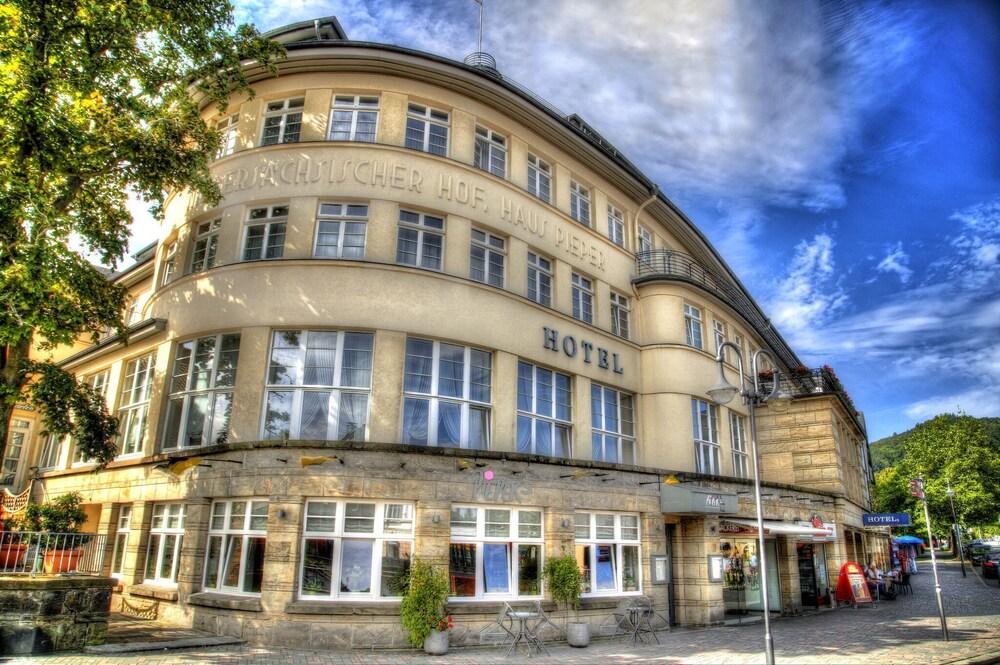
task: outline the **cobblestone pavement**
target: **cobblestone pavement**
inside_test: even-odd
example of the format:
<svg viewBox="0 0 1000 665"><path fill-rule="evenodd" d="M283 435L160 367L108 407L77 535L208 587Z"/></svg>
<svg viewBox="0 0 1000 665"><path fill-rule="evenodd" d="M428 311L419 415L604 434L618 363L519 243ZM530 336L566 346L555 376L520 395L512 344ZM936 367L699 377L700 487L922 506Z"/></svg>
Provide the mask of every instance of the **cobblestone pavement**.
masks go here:
<svg viewBox="0 0 1000 665"><path fill-rule="evenodd" d="M942 566L942 587L952 641L942 641L930 564L921 561L921 574L912 577L914 595L882 602L877 608L844 609L773 621L772 625L777 661L782 664L911 663L961 663L968 659L995 656L1000 663L1000 589L996 580L983 581L977 568L963 580L957 563L945 562ZM527 661L524 655L509 658L499 649L454 649L445 657L431 658L415 651L355 651L327 652L243 646L198 650L102 656L75 654L7 660L10 665L183 665L303 665L406 664L439 665L510 664ZM577 650L564 646L551 646L551 656L531 659L541 665L563 664L702 663L762 663L762 623L704 629L681 629L659 634L661 644L632 644L624 639L594 641L588 649Z"/></svg>

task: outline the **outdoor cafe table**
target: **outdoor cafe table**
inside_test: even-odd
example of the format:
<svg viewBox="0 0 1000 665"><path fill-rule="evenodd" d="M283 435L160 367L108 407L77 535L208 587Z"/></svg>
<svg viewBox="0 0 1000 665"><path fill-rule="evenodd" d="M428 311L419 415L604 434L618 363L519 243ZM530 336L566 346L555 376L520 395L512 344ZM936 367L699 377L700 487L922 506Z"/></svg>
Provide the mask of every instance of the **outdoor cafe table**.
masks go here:
<svg viewBox="0 0 1000 665"><path fill-rule="evenodd" d="M513 610L506 613L513 620L517 622L517 627L514 633L515 637L507 652L508 656L516 652L517 645L522 642L526 644L528 648L528 655L530 656L532 652L532 648L538 653L545 652L548 656L548 652L538 639L536 634L532 630L531 622L540 618L539 612Z"/></svg>

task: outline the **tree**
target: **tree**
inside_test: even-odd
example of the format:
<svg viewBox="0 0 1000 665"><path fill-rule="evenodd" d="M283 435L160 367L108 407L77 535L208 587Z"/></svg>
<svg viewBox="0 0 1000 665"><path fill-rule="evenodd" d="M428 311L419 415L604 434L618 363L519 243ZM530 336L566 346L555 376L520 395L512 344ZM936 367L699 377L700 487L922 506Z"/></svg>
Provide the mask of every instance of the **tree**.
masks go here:
<svg viewBox="0 0 1000 665"><path fill-rule="evenodd" d="M54 365L29 359L33 343L43 351L87 335L95 340L107 325L124 334L124 291L85 258L86 251L112 269L124 257L131 222L125 203L130 188L159 211L166 191L190 188L213 204L221 198L207 166L219 143L219 135L202 121L193 92L222 107L233 92L251 92L239 63L252 59L272 68L283 48L246 25L233 29L232 7L227 0L120 0L112 4L101 0L6 0L0 7L0 424L0 460L3 454L14 403L27 399L41 409L46 430L58 435L73 434L83 452L105 462L114 455L113 439L118 427L97 395Z"/></svg>

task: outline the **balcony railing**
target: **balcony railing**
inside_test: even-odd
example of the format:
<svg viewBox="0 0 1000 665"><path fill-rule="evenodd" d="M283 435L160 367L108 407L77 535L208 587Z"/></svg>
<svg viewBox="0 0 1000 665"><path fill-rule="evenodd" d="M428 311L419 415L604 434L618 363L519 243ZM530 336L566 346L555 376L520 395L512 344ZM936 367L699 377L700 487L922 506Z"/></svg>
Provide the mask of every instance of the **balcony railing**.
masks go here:
<svg viewBox="0 0 1000 665"><path fill-rule="evenodd" d="M636 253L636 276L633 283L661 280L675 280L693 284L705 290L724 301L754 327L757 332L768 342L768 346L778 354L778 359L788 367L796 367L801 363L786 343L775 330L770 322L744 292L734 283L706 269L691 255L673 250L660 249Z"/></svg>
<svg viewBox="0 0 1000 665"><path fill-rule="evenodd" d="M65 533L6 531L0 533L0 574L52 575L63 574L102 575L107 539L105 534L87 533Z"/></svg>
<svg viewBox="0 0 1000 665"><path fill-rule="evenodd" d="M779 379L781 389L794 397L821 394L828 394L837 396L861 430L866 431L863 418L855 406L852 399L843 387L840 381L830 369L825 367L809 369L803 368L793 369L788 377L782 372ZM759 377L761 388L765 393L769 393L773 388L773 378L771 372L763 372Z"/></svg>

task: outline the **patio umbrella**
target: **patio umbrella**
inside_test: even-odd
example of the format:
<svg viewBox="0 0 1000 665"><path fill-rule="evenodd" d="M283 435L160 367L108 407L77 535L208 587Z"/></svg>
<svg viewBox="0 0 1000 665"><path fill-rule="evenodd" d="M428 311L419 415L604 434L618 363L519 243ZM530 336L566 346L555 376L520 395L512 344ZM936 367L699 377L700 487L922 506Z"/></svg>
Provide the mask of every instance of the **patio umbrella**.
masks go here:
<svg viewBox="0 0 1000 665"><path fill-rule="evenodd" d="M914 545L924 545L924 541L920 538L908 535L904 535L894 539L897 544Z"/></svg>

